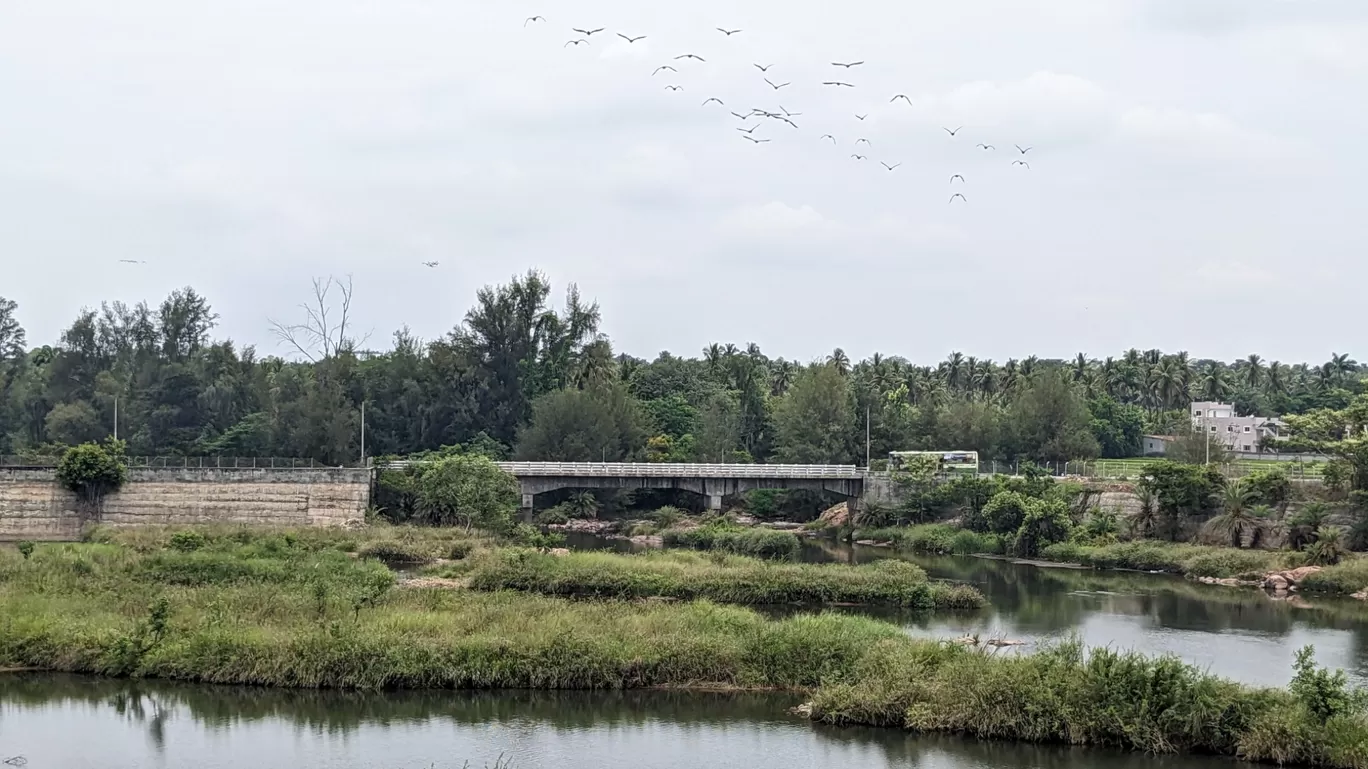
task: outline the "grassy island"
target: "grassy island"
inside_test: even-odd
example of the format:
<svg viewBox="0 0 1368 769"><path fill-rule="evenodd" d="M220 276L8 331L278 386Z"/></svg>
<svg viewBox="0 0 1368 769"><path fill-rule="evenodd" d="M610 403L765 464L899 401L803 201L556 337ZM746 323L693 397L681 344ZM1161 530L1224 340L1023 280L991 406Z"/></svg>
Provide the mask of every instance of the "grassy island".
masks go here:
<svg viewBox="0 0 1368 769"><path fill-rule="evenodd" d="M0 666L219 683L318 688L751 688L791 691L811 718L830 723L963 733L985 738L1098 745L1141 751L1217 753L1252 760L1368 768L1368 700L1303 654L1289 689L1253 688L1215 677L1180 661L1064 644L1032 654L995 655L949 643L910 638L892 623L835 613L803 614L782 619L711 601L571 600L537 592L595 596L712 595L725 600L832 600L839 597L938 605L938 590L905 564L846 567L799 566L717 554L669 553L646 557L599 554L541 555L444 530L378 530L358 532L143 531L96 534L92 542L0 549ZM378 557L397 554L453 575L438 587L406 587Z"/></svg>

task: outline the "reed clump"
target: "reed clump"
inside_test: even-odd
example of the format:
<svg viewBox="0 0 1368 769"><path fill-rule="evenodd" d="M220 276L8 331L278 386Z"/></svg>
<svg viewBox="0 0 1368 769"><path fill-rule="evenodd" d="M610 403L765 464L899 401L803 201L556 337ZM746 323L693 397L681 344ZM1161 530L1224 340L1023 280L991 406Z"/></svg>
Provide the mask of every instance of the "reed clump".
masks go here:
<svg viewBox="0 0 1368 769"><path fill-rule="evenodd" d="M977 609L987 604L983 596L973 587L928 581L924 570L908 562L889 560L863 565L777 563L741 556L670 551L632 555L605 553L574 553L555 555L512 549L493 552L450 573L468 577L472 590L514 590L552 595L625 599L659 597L687 600L702 599L733 604L871 604L923 609Z"/></svg>

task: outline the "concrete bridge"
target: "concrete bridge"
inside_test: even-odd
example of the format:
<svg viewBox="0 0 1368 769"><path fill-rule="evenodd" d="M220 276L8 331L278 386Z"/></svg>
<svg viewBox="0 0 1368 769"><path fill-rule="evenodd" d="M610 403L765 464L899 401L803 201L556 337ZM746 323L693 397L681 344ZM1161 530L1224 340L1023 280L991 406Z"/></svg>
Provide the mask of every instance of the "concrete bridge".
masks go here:
<svg viewBox="0 0 1368 769"><path fill-rule="evenodd" d="M756 489L803 489L845 496L853 511L864 492L865 473L853 465L718 464L503 462L500 467L517 478L521 488L523 510L530 510L536 494L568 488L581 489L680 489L706 496L708 509L721 510L724 497Z"/></svg>

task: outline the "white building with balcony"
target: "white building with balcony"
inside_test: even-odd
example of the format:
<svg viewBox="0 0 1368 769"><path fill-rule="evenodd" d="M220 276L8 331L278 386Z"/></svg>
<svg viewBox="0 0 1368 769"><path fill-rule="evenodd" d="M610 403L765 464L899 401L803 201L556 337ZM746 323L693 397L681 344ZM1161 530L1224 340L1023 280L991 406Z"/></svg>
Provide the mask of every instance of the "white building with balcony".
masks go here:
<svg viewBox="0 0 1368 769"><path fill-rule="evenodd" d="M1281 419L1257 416L1237 416L1233 405L1214 402L1192 402L1190 411L1194 431L1208 432L1233 452L1259 454L1264 441L1278 437L1285 424Z"/></svg>

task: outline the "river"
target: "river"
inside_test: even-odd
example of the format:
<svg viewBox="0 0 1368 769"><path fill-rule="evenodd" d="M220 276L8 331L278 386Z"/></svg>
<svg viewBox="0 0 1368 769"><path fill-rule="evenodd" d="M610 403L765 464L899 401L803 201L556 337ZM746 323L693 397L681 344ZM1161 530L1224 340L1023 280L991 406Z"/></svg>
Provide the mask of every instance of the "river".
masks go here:
<svg viewBox="0 0 1368 769"><path fill-rule="evenodd" d="M784 713L798 701L793 696L645 691L618 693L516 691L359 693L281 691L154 682L127 682L45 674L0 674L0 760L22 754L28 769L68 768L133 769L200 767L204 769L400 769L482 767L505 755L515 768L598 769L654 767L921 767L925 769L1083 769L1160 767L1218 769L1233 762L1201 757L1159 759L1092 750L981 743L949 737L920 737L889 730L820 727ZM1090 644L1172 653L1231 678L1258 684L1284 684L1296 649L1314 643L1320 662L1347 670L1360 684L1368 684L1368 608L1356 601L1312 598L1277 602L1259 590L1205 586L1171 576L1055 568L969 557L922 557L824 542L805 545L804 560L855 562L899 556L921 564L933 578L973 583L990 598L992 609L951 616L872 611L918 635L953 637L971 633L1037 643L1076 634ZM607 544L577 537L575 547Z"/></svg>
<svg viewBox="0 0 1368 769"><path fill-rule="evenodd" d="M1210 758L1155 758L1094 750L979 742L947 737L918 737L892 730L822 727L784 713L795 698L771 695L652 692L434 692L354 693L270 690L151 682L110 681L58 675L0 674L0 759L23 755L27 769L452 769L493 765L502 755L514 769L696 769L703 767L762 769L921 767L928 769L1151 769L1221 769L1234 763Z"/></svg>

